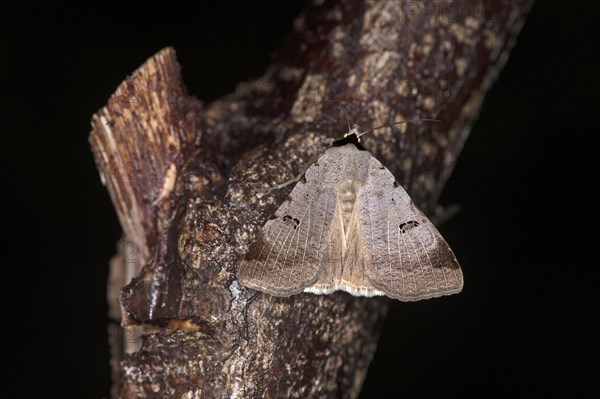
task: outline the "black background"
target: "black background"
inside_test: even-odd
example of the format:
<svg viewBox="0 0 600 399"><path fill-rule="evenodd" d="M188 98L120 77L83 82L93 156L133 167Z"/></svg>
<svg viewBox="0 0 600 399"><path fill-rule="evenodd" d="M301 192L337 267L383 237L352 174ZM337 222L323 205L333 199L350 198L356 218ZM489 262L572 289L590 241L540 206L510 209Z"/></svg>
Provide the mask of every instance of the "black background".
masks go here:
<svg viewBox="0 0 600 399"><path fill-rule="evenodd" d="M598 183L596 151L598 71L595 19L599 16L597 2L579 4L556 1L539 1L533 9L507 65L489 96L440 201L444 204L460 203L462 211L440 229L464 267L465 289L460 295L425 302L394 303L360 398L545 394L599 394L597 370L599 356L597 244L593 187ZM260 75L304 4L301 0L232 3L219 6L201 3L192 8L174 3L125 7L98 4L94 7L58 6L2 13L1 62L2 159L4 211L2 215L5 274L3 285L7 294L4 326L22 340L5 348L13 371L28 378L26 384L11 383L33 398L53 391L65 398L99 398L108 396L110 383L105 292L108 259L112 256L121 231L108 196L100 182L87 141L91 115L103 106L118 84L155 52L168 45L175 46L189 92L208 102L234 90L236 83Z"/></svg>

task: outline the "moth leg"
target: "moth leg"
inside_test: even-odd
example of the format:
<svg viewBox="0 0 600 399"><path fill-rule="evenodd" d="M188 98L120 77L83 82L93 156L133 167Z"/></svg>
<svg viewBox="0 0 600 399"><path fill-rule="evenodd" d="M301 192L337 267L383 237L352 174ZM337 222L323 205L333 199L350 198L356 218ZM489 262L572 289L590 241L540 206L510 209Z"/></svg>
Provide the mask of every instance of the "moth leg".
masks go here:
<svg viewBox="0 0 600 399"><path fill-rule="evenodd" d="M257 192L264 193L272 191L281 189L291 184L294 184L300 181L304 176L307 170L316 162L319 157L317 156L312 159L302 171L301 173L291 179L267 188L257 187L256 190ZM257 185L261 183L251 183Z"/></svg>
<svg viewBox="0 0 600 399"><path fill-rule="evenodd" d="M306 168L304 171L295 177L289 180L279 184L270 187L264 188L257 188L256 191L259 192L268 192L281 189L291 184L297 183L297 182L301 180L304 175L305 171L306 172Z"/></svg>

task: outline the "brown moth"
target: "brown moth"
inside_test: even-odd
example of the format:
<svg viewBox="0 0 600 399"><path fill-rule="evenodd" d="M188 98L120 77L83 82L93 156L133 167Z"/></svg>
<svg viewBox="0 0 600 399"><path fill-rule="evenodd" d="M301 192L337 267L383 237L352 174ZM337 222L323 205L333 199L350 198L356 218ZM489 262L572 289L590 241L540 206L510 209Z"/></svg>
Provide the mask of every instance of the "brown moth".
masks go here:
<svg viewBox="0 0 600 399"><path fill-rule="evenodd" d="M260 231L241 264L237 276L240 283L247 287L276 296L288 296L304 292L326 295L340 289L356 296L372 296L383 295L403 301L416 301L460 292L463 286L463 276L459 265L451 249L431 222L417 207L389 170L360 145L356 125L343 139L336 142L315 163L310 166L284 202Z"/></svg>

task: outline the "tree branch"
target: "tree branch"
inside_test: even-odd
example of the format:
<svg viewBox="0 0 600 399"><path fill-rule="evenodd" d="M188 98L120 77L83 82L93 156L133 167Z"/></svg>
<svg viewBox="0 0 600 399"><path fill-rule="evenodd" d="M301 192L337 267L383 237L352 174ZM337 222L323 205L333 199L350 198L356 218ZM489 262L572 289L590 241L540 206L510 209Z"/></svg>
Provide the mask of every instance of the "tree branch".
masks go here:
<svg viewBox="0 0 600 399"><path fill-rule="evenodd" d="M347 129L342 110L344 106L351 120L366 128L414 118L437 118L441 124L412 124L377 130L364 137L363 145L392 171L423 211L430 213L476 118L484 96L506 60L532 2L507 0L494 2L327 1L309 8L295 21L293 37L261 79L239 85L237 92L206 106L186 93L173 49L168 48L155 55L121 85L105 107L93 116L90 141L100 173L113 201L125 235L112 262L108 293L112 317L129 331L145 330L140 345L113 329L114 397L127 398L357 397L374 350L389 301L382 298L356 298L341 292L326 296L303 294L287 298L276 298L246 289L236 282L236 268L259 228L281 203L293 186L262 193L255 188L274 186L295 176Z"/></svg>

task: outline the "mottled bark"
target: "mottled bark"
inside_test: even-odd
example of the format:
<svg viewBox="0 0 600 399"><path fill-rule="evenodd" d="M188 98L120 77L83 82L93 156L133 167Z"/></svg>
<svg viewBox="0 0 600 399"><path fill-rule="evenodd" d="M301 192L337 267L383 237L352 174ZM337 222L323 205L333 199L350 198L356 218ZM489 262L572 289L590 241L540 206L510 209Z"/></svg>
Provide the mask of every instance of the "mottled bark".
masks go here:
<svg viewBox="0 0 600 399"><path fill-rule="evenodd" d="M293 187L269 191L256 190L290 180L348 128L341 109L345 106L351 122L366 128L414 118L437 118L441 123L400 125L375 131L364 138L363 145L392 171L423 211L430 213L474 122L484 96L503 65L530 6L530 1L458 2L328 1L311 7L294 23L294 35L261 80L239 84L237 92L206 106L186 93L173 49L166 49L154 56L121 85L105 107L93 116L90 140L96 161L125 233L111 266L109 289L110 315L127 330L112 329L114 381L113 396L125 398L230 398L357 397L375 348L388 303L384 298L356 298L341 292L327 296L305 294L279 299L241 287L235 279L238 264L258 230ZM134 338L145 332L140 342Z"/></svg>

